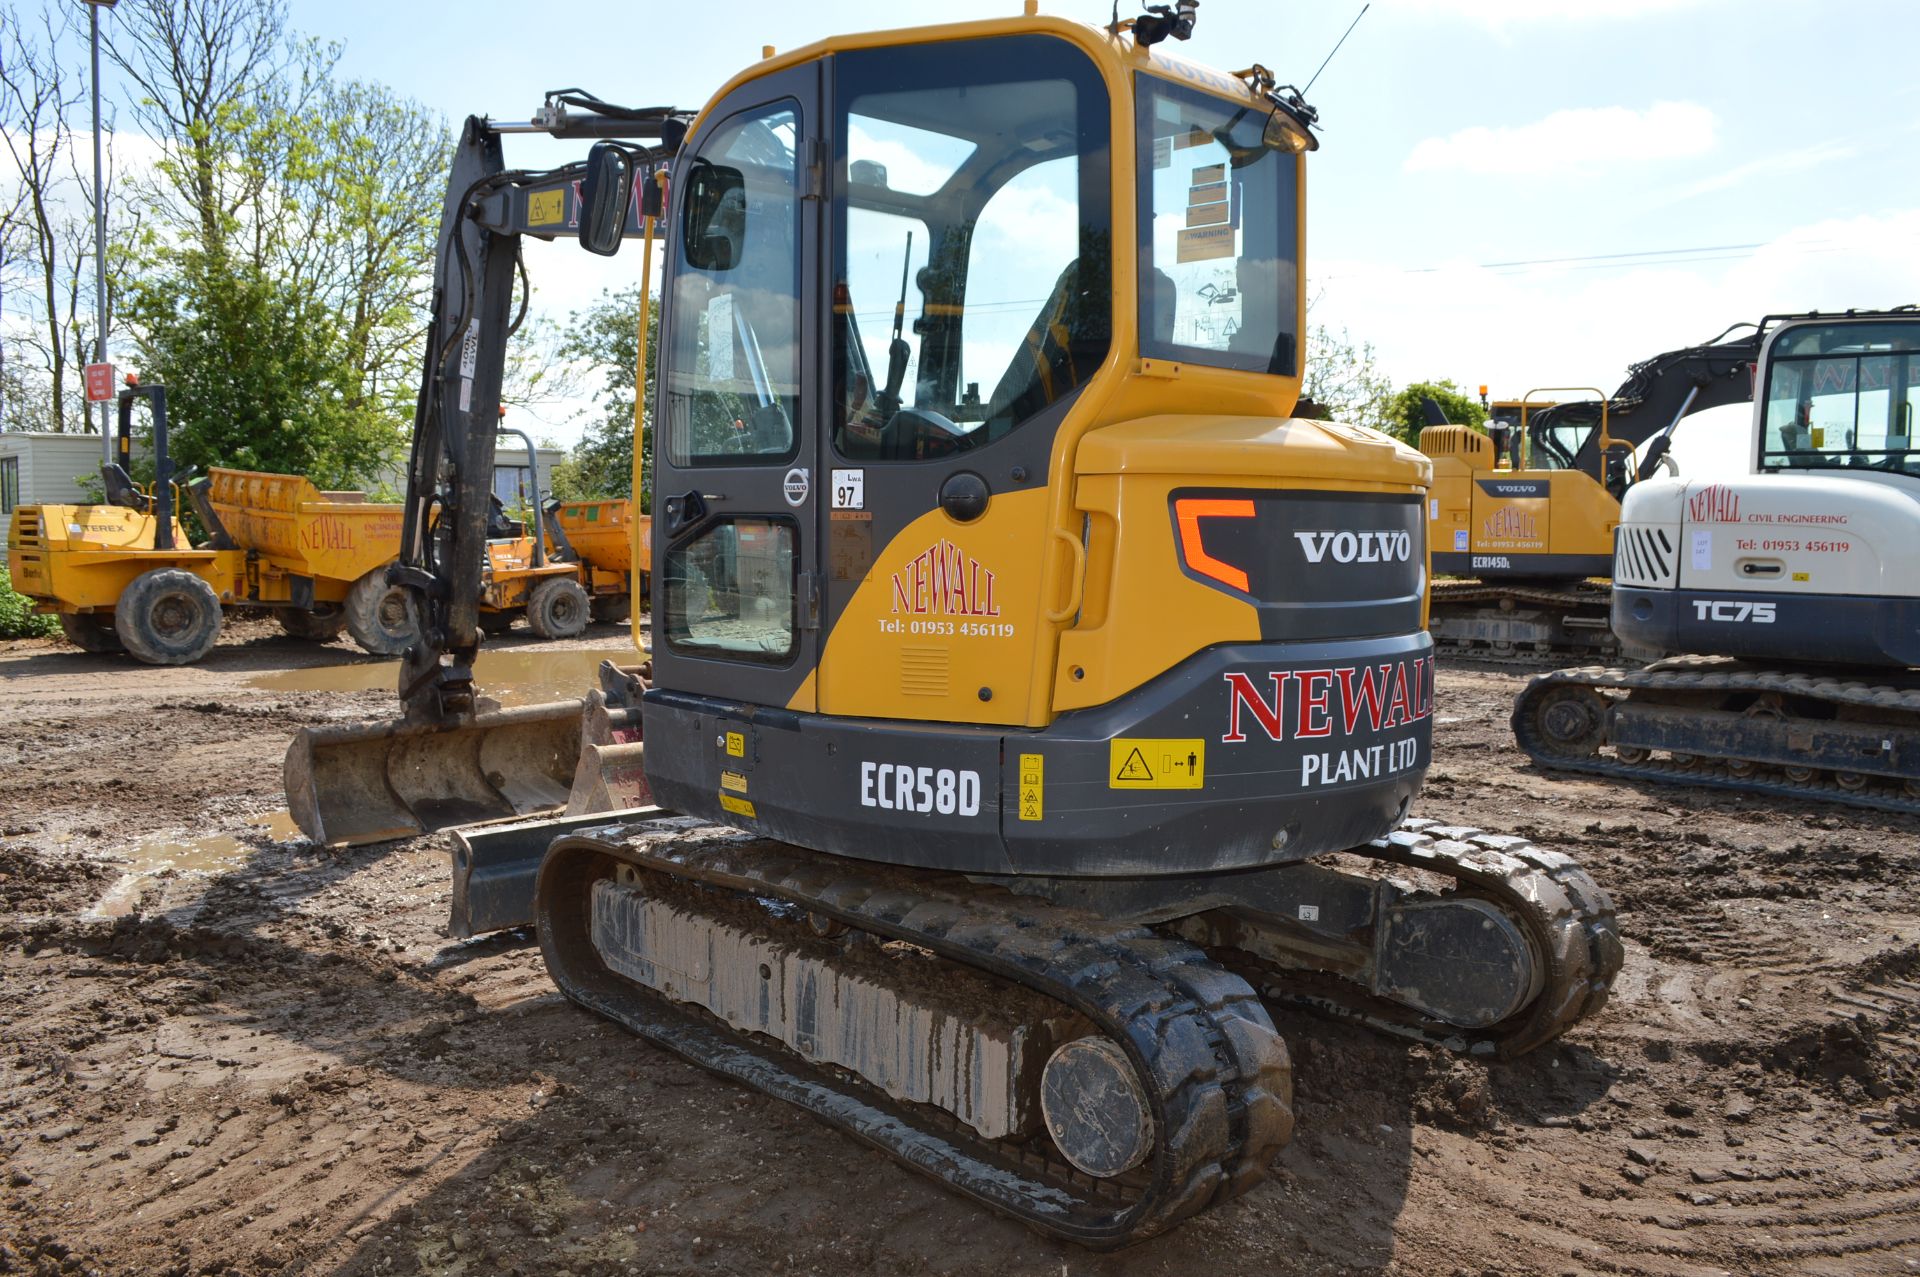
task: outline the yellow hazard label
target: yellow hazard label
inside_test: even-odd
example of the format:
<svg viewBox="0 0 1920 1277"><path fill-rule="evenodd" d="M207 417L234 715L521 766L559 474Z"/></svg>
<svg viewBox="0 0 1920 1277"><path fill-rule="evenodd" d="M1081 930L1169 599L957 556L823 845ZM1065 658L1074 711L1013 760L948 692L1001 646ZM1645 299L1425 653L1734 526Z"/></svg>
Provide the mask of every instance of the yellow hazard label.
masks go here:
<svg viewBox="0 0 1920 1277"><path fill-rule="evenodd" d="M1204 786L1206 741L1202 738L1174 739L1116 738L1110 742L1109 787L1117 789L1198 789Z"/></svg>
<svg viewBox="0 0 1920 1277"><path fill-rule="evenodd" d="M745 752L744 741L744 734L737 732L727 732L725 736L725 744L727 755L735 757L744 757Z"/></svg>
<svg viewBox="0 0 1920 1277"><path fill-rule="evenodd" d="M1043 814L1044 755L1036 753L1022 753L1019 758L1019 819L1023 821L1041 821Z"/></svg>
<svg viewBox="0 0 1920 1277"><path fill-rule="evenodd" d="M563 187L555 190L531 192L528 199L528 225L533 226L558 225L566 220L566 192Z"/></svg>
<svg viewBox="0 0 1920 1277"><path fill-rule="evenodd" d="M1791 574L1791 579L1796 582L1810 582L1810 572L1795 572Z"/></svg>
<svg viewBox="0 0 1920 1277"><path fill-rule="evenodd" d="M755 807L751 801L721 791L718 796L723 809L734 814L752 818L756 817Z"/></svg>
<svg viewBox="0 0 1920 1277"><path fill-rule="evenodd" d="M748 790L748 781L746 776L740 773L728 770L721 774L721 785L723 789L745 794Z"/></svg>

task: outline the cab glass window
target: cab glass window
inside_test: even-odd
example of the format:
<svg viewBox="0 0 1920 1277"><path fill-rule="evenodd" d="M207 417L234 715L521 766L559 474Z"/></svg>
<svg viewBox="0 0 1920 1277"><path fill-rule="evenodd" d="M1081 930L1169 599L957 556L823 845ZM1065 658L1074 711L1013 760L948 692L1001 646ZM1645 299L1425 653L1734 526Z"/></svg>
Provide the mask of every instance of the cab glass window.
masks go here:
<svg viewBox="0 0 1920 1277"><path fill-rule="evenodd" d="M665 391L665 442L675 466L763 463L795 453L799 386L800 222L797 109L790 101L745 112L715 128L683 174L673 288L671 336Z"/></svg>
<svg viewBox="0 0 1920 1277"><path fill-rule="evenodd" d="M1763 469L1834 467L1867 468L1920 474L1920 439L1916 439L1915 418L1920 411L1920 324L1840 324L1805 326L1782 335L1771 348L1764 398L1761 463Z"/></svg>
<svg viewBox="0 0 1920 1277"><path fill-rule="evenodd" d="M1093 64L1068 43L1048 36L1018 36L837 55L832 438L840 455L861 460L920 460L978 448L1010 433L1085 383L1107 354L1111 338L1108 102Z"/></svg>
<svg viewBox="0 0 1920 1277"><path fill-rule="evenodd" d="M664 626L669 646L677 653L782 664L792 656L795 643L795 534L793 524L778 520L744 518L719 521L697 535L668 549L659 583L665 588Z"/></svg>
<svg viewBox="0 0 1920 1277"><path fill-rule="evenodd" d="M1298 296L1298 157L1262 142L1269 111L1250 103L1243 105L1147 75L1137 76L1140 226L1140 344L1143 355L1211 366L1289 375L1300 372L1295 316Z"/></svg>

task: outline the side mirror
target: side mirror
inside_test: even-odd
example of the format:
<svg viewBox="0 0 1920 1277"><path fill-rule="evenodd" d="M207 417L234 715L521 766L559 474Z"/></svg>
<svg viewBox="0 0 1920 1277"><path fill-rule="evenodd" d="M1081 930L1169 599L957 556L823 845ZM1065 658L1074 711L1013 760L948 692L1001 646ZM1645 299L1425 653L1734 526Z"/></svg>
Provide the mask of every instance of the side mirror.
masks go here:
<svg viewBox="0 0 1920 1277"><path fill-rule="evenodd" d="M629 154L617 145L601 141L590 150L582 185L578 237L582 248L597 255L612 256L618 252L625 229L628 210L632 199L633 165Z"/></svg>

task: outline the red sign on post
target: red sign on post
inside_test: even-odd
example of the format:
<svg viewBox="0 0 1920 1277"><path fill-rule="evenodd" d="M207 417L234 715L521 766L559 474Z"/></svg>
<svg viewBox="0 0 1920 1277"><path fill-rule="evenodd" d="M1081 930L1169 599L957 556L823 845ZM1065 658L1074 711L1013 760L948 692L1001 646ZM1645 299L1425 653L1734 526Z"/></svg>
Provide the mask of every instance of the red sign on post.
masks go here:
<svg viewBox="0 0 1920 1277"><path fill-rule="evenodd" d="M85 365L86 396L89 403L110 402L115 399L114 382L114 366L109 363L95 363Z"/></svg>

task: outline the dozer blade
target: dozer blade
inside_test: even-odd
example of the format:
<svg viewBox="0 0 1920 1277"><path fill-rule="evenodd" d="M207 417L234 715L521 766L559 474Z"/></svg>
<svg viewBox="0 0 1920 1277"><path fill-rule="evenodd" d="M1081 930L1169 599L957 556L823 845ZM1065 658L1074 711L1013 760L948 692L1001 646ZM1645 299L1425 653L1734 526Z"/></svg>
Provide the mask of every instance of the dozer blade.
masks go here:
<svg viewBox="0 0 1920 1277"><path fill-rule="evenodd" d="M385 841L477 822L555 812L566 806L581 754L583 701L573 700L482 712L461 723L427 724L398 720L301 728L290 743L284 765L284 784L291 814L304 834L316 844L338 847Z"/></svg>

